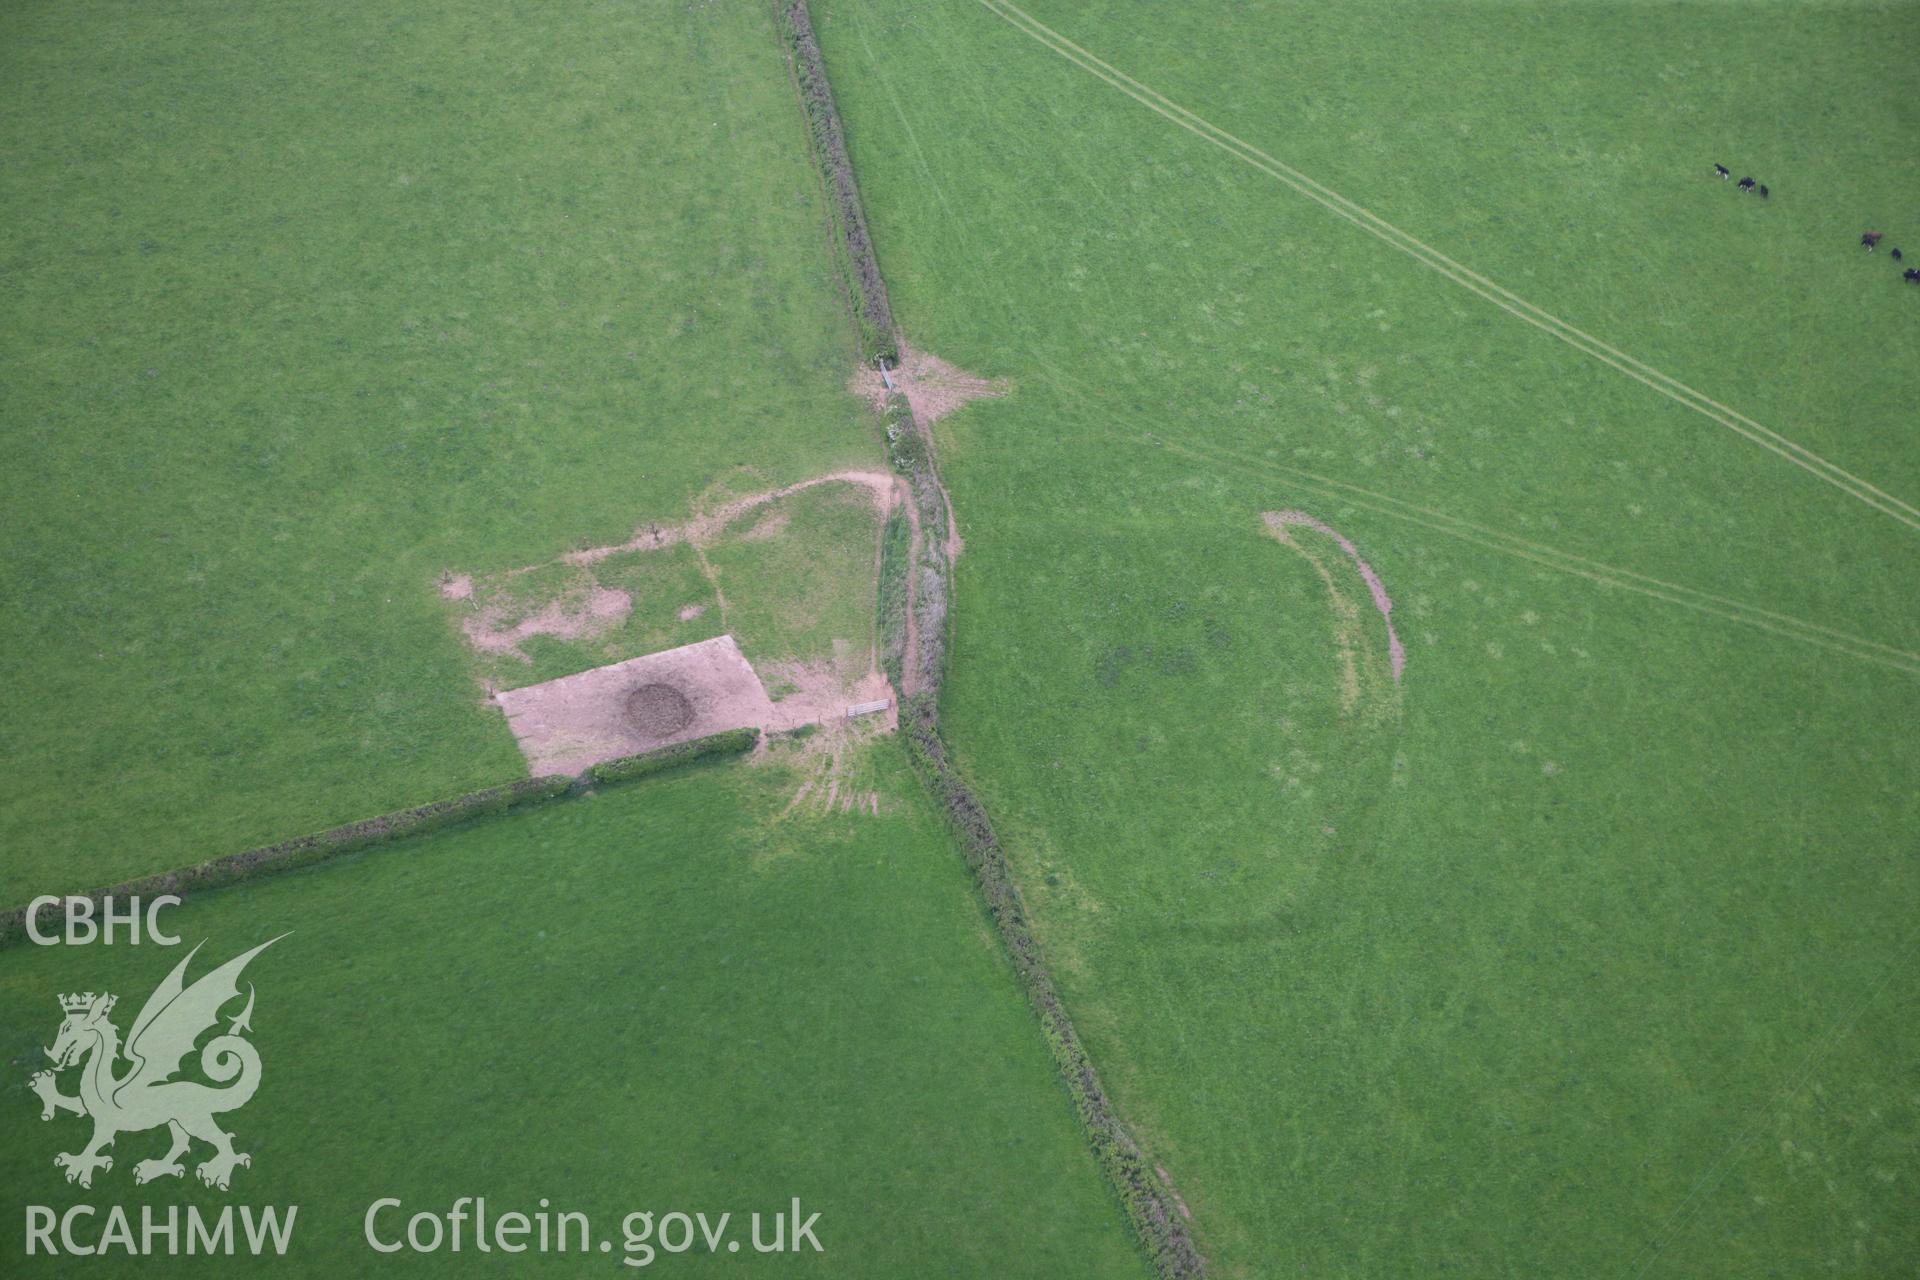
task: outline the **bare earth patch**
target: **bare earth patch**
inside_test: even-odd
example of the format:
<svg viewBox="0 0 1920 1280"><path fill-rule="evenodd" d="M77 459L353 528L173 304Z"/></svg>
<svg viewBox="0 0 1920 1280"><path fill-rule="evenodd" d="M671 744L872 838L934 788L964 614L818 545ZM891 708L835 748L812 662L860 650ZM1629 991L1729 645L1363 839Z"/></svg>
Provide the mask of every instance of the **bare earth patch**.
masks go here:
<svg viewBox="0 0 1920 1280"><path fill-rule="evenodd" d="M883 376L880 370L864 366L855 371L849 389L873 403L877 409L884 409L889 380L906 397L916 419L925 427L976 399L1004 396L1011 388L1005 379L983 379L928 353L900 343L900 362Z"/></svg>
<svg viewBox="0 0 1920 1280"><path fill-rule="evenodd" d="M741 537L745 541L765 541L777 538L784 533L791 519L785 510L775 510L764 515Z"/></svg>
<svg viewBox="0 0 1920 1280"><path fill-rule="evenodd" d="M873 671L850 683L830 664L781 665L768 668L789 691L776 703L730 634L496 694L532 775L577 774L591 765L731 729L753 727L774 733L816 723L837 726L854 703L886 698L886 712L861 719L892 729L897 713L884 677Z"/></svg>
<svg viewBox="0 0 1920 1280"><path fill-rule="evenodd" d="M890 730L897 726L897 708L893 704L893 692L884 674L873 668L856 675L828 663L768 663L768 673L791 690L773 704L773 716L764 726L775 731L844 719L850 706L885 700L886 709L870 717Z"/></svg>
<svg viewBox="0 0 1920 1280"><path fill-rule="evenodd" d="M501 627L499 611L488 609L462 620L462 630L471 645L480 652L521 654L519 642L533 635L548 635L563 639L576 639L594 636L618 626L633 609L632 597L623 590L594 587L577 608L568 608L564 602L554 601L532 616L521 620L510 627Z"/></svg>
<svg viewBox="0 0 1920 1280"><path fill-rule="evenodd" d="M735 728L767 724L773 707L761 682L731 636L721 637L496 694L494 701L501 706L533 775L577 774L592 764ZM670 704L684 709L684 715L663 716Z"/></svg>

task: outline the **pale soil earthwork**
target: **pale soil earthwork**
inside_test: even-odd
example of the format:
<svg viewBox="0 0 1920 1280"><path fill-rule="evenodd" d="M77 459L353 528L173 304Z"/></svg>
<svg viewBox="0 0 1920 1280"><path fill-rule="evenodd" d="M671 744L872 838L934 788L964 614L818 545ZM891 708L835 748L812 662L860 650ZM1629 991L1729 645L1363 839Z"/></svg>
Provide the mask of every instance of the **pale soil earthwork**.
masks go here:
<svg viewBox="0 0 1920 1280"><path fill-rule="evenodd" d="M660 636L659 628L621 630L638 608L678 624L729 627L729 605L705 552L739 543L770 543L790 537L788 513L776 506L781 499L829 485L849 485L869 501L875 515L876 560L879 530L902 495L902 485L890 472L838 472L709 506L680 523L644 523L626 543L575 550L546 562L490 575L443 574L438 587L473 654L492 703L501 707L533 775L576 774L593 764L744 726L775 733L818 724L837 742L854 706L872 707L858 717L860 732L889 731L897 725L896 692L879 669L873 636L820 635L819 653L807 658L749 660L733 630L635 656L619 655L642 634ZM535 637L592 643L572 651L589 661L601 655L619 660L538 681L532 657L521 646ZM705 600L688 600L688 583L699 586L689 553L711 589ZM633 569L659 565L651 579L635 575ZM678 574L665 568L677 558Z"/></svg>
<svg viewBox="0 0 1920 1280"><path fill-rule="evenodd" d="M1262 513L1267 533L1299 554L1313 567L1326 589L1333 614L1334 636L1340 671L1340 702L1344 714L1355 715L1364 701L1373 714L1397 708L1406 653L1391 620L1393 604L1378 574L1350 540L1316 517L1297 509ZM1291 532L1295 529L1308 530L1330 540L1357 571L1383 621L1387 643L1387 671L1382 671L1377 647L1368 643L1359 605L1342 587L1329 553Z"/></svg>
<svg viewBox="0 0 1920 1280"><path fill-rule="evenodd" d="M769 637L736 625L711 554L722 548L779 545L795 535L781 500L830 487L845 487L864 498L874 513L875 555L886 517L902 499L901 483L888 472L842 471L697 508L690 518L676 522L646 521L622 543L577 549L547 561L483 575L448 570L438 580L438 591L475 658L476 674L490 693L734 631L745 648L764 659ZM825 657L826 637L821 636L815 653L792 654L776 643L774 656Z"/></svg>

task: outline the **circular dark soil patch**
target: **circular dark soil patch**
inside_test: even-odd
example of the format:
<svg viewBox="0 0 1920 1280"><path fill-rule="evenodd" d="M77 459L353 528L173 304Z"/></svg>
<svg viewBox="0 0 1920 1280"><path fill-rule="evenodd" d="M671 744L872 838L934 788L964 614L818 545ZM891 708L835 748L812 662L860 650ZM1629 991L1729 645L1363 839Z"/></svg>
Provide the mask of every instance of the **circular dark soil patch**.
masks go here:
<svg viewBox="0 0 1920 1280"><path fill-rule="evenodd" d="M692 723L695 715L693 705L680 690L669 684L655 683L637 687L626 696L626 711L629 723L645 737L664 737L680 732Z"/></svg>

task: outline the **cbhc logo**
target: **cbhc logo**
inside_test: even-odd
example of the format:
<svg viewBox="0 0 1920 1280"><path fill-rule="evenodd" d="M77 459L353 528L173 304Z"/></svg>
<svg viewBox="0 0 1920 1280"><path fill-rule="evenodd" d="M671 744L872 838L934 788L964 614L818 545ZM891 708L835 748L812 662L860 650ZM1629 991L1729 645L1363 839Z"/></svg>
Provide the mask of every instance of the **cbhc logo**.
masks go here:
<svg viewBox="0 0 1920 1280"><path fill-rule="evenodd" d="M123 931L127 942L137 945L141 942L144 921L146 939L163 946L178 945L180 937L162 932L158 920L162 908L179 905L181 899L174 895L163 895L147 900L143 914L141 899L137 896L121 900L125 905L117 910L114 897L109 895L100 900L97 911L95 901L88 897L43 895L32 900L27 909L25 923L29 938L37 945L85 945L97 941L110 945L115 942L116 927ZM64 919L64 931L50 935L42 933L40 928L43 905L62 905L62 913L47 912L57 919Z"/></svg>

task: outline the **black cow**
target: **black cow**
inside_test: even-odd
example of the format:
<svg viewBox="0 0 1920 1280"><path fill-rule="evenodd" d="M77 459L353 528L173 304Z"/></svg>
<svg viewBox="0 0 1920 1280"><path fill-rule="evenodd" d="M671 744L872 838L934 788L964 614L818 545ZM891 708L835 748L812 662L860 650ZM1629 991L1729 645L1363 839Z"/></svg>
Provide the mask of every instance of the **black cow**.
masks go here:
<svg viewBox="0 0 1920 1280"><path fill-rule="evenodd" d="M1750 176L1746 176L1741 179L1737 185L1744 192L1750 192L1755 188L1756 182L1754 178Z"/></svg>
<svg viewBox="0 0 1920 1280"><path fill-rule="evenodd" d="M1730 171L1723 165L1717 163L1713 166L1717 173L1724 181L1730 179Z"/></svg>
<svg viewBox="0 0 1920 1280"><path fill-rule="evenodd" d="M1758 194L1763 199L1769 198L1769 189L1764 183L1758 186Z"/></svg>

